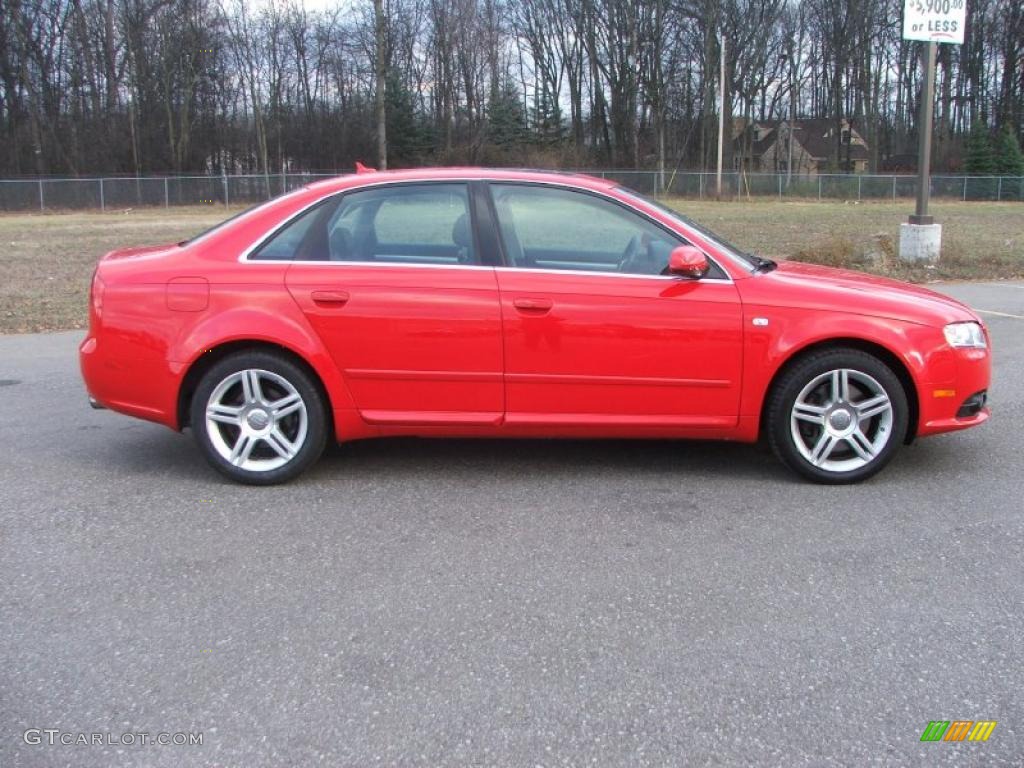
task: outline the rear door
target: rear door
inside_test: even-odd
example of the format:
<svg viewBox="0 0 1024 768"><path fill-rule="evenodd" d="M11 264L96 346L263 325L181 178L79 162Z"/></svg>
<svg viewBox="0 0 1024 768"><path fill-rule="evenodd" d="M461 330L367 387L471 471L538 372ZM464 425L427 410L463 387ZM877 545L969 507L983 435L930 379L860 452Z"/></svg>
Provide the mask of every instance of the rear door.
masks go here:
<svg viewBox="0 0 1024 768"><path fill-rule="evenodd" d="M494 269L481 264L467 184L447 182L385 185L346 193L303 214L249 258L281 258L277 240L294 260L286 275L286 285L340 368L363 418L373 424L480 425L500 423L504 408L500 311Z"/></svg>
<svg viewBox="0 0 1024 768"><path fill-rule="evenodd" d="M621 203L592 193L542 185L490 183L507 265L497 270L504 327L506 394L506 423L575 426L727 427L738 420L742 351L742 310L736 286L716 264L704 280L684 279L663 275L672 248L684 241Z"/></svg>

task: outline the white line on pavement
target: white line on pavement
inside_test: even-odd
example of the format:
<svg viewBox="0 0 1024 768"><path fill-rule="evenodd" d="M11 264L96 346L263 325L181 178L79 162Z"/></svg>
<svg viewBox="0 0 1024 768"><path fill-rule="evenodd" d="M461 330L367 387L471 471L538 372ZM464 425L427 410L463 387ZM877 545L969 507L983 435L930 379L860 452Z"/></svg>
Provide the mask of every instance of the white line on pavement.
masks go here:
<svg viewBox="0 0 1024 768"><path fill-rule="evenodd" d="M975 311L980 313L1022 320L1024 320L1024 315L1019 315L992 310L988 310L977 308L971 308Z"/></svg>

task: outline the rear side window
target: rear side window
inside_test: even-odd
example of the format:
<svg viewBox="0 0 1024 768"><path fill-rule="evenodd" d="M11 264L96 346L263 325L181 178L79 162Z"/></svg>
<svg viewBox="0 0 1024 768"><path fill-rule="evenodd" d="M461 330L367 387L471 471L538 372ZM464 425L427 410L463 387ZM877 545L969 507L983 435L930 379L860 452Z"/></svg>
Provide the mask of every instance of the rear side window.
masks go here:
<svg viewBox="0 0 1024 768"><path fill-rule="evenodd" d="M469 263L476 261L469 213L468 192L464 185L438 185L419 189L405 189L399 194L390 194L381 200L373 220L372 247L360 254L373 260L398 262Z"/></svg>
<svg viewBox="0 0 1024 768"><path fill-rule="evenodd" d="M468 190L465 184L439 183L434 184L396 185L351 192L324 202L302 214L279 230L251 255L250 259L362 262L453 265L478 263L470 215Z"/></svg>

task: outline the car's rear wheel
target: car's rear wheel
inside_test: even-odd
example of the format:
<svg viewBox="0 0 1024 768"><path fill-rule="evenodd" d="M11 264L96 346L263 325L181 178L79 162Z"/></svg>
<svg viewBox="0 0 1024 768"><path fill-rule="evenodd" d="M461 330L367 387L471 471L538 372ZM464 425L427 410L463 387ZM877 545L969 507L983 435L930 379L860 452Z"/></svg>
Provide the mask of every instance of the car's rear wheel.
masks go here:
<svg viewBox="0 0 1024 768"><path fill-rule="evenodd" d="M191 403L191 426L205 457L221 473L234 480L248 484L267 485L288 481L312 465L322 453L327 439L327 413L323 397L309 374L285 356L266 351L250 351L233 354L216 363L201 378Z"/></svg>
<svg viewBox="0 0 1024 768"><path fill-rule="evenodd" d="M856 482L874 475L890 461L904 440L909 422L908 401L900 380L886 364L874 356L856 349L836 348L808 355L784 372L771 392L767 413L767 433L774 452L789 468L814 481L834 484Z"/></svg>

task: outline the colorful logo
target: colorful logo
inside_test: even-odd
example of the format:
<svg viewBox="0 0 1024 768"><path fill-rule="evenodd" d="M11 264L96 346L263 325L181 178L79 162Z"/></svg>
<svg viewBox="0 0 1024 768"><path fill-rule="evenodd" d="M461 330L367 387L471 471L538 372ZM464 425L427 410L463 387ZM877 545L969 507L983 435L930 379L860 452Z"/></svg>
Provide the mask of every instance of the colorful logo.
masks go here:
<svg viewBox="0 0 1024 768"><path fill-rule="evenodd" d="M921 737L920 741L987 741L997 724L997 721L930 721Z"/></svg>

